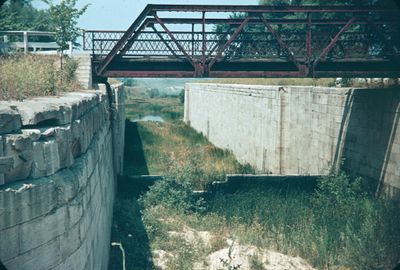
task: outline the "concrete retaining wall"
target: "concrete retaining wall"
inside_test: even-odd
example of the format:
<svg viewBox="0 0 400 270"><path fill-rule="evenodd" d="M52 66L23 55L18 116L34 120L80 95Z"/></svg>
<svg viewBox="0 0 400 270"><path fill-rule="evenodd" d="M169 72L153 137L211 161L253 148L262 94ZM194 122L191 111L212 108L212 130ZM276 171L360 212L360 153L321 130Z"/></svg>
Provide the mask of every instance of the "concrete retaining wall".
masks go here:
<svg viewBox="0 0 400 270"><path fill-rule="evenodd" d="M376 182L382 181L381 188L394 195L400 191L400 172L398 164L400 163L400 127L398 123L400 95L400 90L384 90L283 86L220 85L216 84L187 84L185 92L185 121L198 131L202 133L216 146L232 150L240 162L248 162L262 173L312 175L326 174L332 166L336 166L344 160L344 166L352 175L360 175Z"/></svg>
<svg viewBox="0 0 400 270"><path fill-rule="evenodd" d="M0 175L3 185L0 186L0 259L8 269L107 269L116 175L122 172L123 138L124 132L118 133L124 122L123 105L110 104L103 85L98 91L91 91L67 93L59 97L37 98L21 102L0 103ZM112 91L117 100L123 104L123 86L115 86Z"/></svg>

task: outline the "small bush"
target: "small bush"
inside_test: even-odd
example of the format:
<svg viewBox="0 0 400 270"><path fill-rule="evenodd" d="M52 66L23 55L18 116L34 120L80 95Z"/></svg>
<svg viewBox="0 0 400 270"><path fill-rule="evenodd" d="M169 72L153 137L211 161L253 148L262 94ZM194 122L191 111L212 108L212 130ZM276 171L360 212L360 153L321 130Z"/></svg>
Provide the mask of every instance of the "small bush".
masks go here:
<svg viewBox="0 0 400 270"><path fill-rule="evenodd" d="M194 195L188 181L181 182L169 177L165 178L156 182L149 190L140 200L144 208L159 205L161 205L169 209L175 209L178 211L185 212L193 210L197 205L197 199Z"/></svg>
<svg viewBox="0 0 400 270"><path fill-rule="evenodd" d="M360 201L364 199L366 194L362 190L362 178L351 179L345 172L340 172L337 174L332 174L322 177L318 180L317 190L313 196L312 200L315 209L319 209L317 215L325 222L330 222L334 221L339 224L343 224L343 217L346 217L354 213L355 209L359 208Z"/></svg>
<svg viewBox="0 0 400 270"><path fill-rule="evenodd" d="M76 86L74 74L77 67L77 63L71 59L67 58L64 67L62 71L59 70L59 61L58 57L48 56L30 55L22 56L18 55L14 56L0 58L0 100L12 100L10 99L22 100L29 97L36 96L42 96L55 95L60 92L64 91L71 90Z"/></svg>
<svg viewBox="0 0 400 270"><path fill-rule="evenodd" d="M263 263L257 254L254 255L249 257L249 261L251 269L254 270L265 270Z"/></svg>

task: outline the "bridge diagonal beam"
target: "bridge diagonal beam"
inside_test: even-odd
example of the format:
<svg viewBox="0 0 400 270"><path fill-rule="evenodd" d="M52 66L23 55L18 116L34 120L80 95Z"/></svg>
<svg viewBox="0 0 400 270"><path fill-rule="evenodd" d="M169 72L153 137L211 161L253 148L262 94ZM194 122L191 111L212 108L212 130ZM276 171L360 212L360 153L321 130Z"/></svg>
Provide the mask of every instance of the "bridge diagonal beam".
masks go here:
<svg viewBox="0 0 400 270"><path fill-rule="evenodd" d="M290 61L292 61L295 65L299 71L303 68L302 67L301 65L296 58L295 58L293 53L287 45L282 39L279 33L276 33L278 32L274 30L270 23L265 19L263 15L261 15L260 18L262 22L268 30L274 37L277 41L281 49L283 49L286 53Z"/></svg>
<svg viewBox="0 0 400 270"><path fill-rule="evenodd" d="M229 33L227 32L226 31L223 35L223 37L217 42L216 43L211 49L206 58L207 60L211 59L213 53L224 44L223 41L223 39L225 39Z"/></svg>
<svg viewBox="0 0 400 270"><path fill-rule="evenodd" d="M138 38L144 29L148 26L149 21L147 18L132 36L125 44L121 50L120 51L119 55L123 55L127 53L134 43Z"/></svg>
<svg viewBox="0 0 400 270"><path fill-rule="evenodd" d="M193 59L187 52L183 47L177 40L170 30L169 30L161 19L155 14L154 15L154 16L157 21L164 30L175 44L178 48L184 55L186 58L194 68L195 70L198 68L194 60Z"/></svg>
<svg viewBox="0 0 400 270"><path fill-rule="evenodd" d="M351 25L355 22L356 18L357 17L352 17L347 23L347 24L340 29L340 30L330 42L324 49L314 62L313 65L313 69L315 69L321 61L323 61L329 53L337 43L341 35L349 29Z"/></svg>
<svg viewBox="0 0 400 270"><path fill-rule="evenodd" d="M153 30L164 44L175 57L178 58L178 56L173 49L168 43L162 36L154 26L153 24L151 27Z"/></svg>
<svg viewBox="0 0 400 270"><path fill-rule="evenodd" d="M222 44L220 43L216 43L211 49L208 54L206 58L207 59L211 59L212 55Z"/></svg>
<svg viewBox="0 0 400 270"><path fill-rule="evenodd" d="M96 71L98 75L99 75L103 74L106 69L111 62L116 56L119 52L124 46L129 39L134 33L143 21L147 16L152 7L151 5L147 5L146 7L131 26L128 29L117 43L110 52L101 63Z"/></svg>
<svg viewBox="0 0 400 270"><path fill-rule="evenodd" d="M222 58L222 54L231 44L246 25L249 21L250 19L249 15L248 18L247 16L240 25L234 32L231 36L229 40L223 46L219 48L216 55L209 64L208 66L208 70L211 70L212 66L218 61Z"/></svg>
<svg viewBox="0 0 400 270"><path fill-rule="evenodd" d="M306 34L306 42L307 60L307 70L308 68L307 74L309 71L309 66L312 60L312 28L311 30L312 22L312 15L309 13L307 13L307 17Z"/></svg>

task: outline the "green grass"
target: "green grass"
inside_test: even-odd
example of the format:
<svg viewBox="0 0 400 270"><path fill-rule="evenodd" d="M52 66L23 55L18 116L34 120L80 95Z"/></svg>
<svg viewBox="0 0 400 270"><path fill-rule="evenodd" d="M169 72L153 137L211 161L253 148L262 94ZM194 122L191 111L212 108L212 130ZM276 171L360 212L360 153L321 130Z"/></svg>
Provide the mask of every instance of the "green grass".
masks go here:
<svg viewBox="0 0 400 270"><path fill-rule="evenodd" d="M64 59L63 71L60 71L59 58L55 56L48 56L30 55L22 56L18 56L0 57L0 100L9 100L11 99L22 100L29 97L55 95L64 91L74 91L78 86L74 78L74 74L77 67L77 63L70 59Z"/></svg>
<svg viewBox="0 0 400 270"><path fill-rule="evenodd" d="M134 162L139 161L138 154L133 154L133 158L127 162L128 174L140 174L147 171L149 174L164 175L175 170L183 170L187 168L194 168L190 173L191 181L195 189L202 189L214 181L223 181L226 173L250 173L255 171L248 165L240 165L231 152L217 148L210 144L204 136L198 133L181 121L176 121L162 123L158 122L140 122L137 124L138 136L140 137L141 149L136 149L136 153L143 152L145 162Z"/></svg>

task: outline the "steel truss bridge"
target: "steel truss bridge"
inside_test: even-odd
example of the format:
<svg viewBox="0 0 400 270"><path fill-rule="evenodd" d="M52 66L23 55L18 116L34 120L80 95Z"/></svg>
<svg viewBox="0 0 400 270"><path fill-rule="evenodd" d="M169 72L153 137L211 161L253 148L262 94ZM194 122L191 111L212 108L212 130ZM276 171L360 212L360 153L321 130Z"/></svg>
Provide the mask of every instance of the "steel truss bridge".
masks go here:
<svg viewBox="0 0 400 270"><path fill-rule="evenodd" d="M148 5L129 28L125 31L84 31L83 49L91 51L94 75L98 77L317 77L400 77L400 10L374 6L242 6L206 5Z"/></svg>

